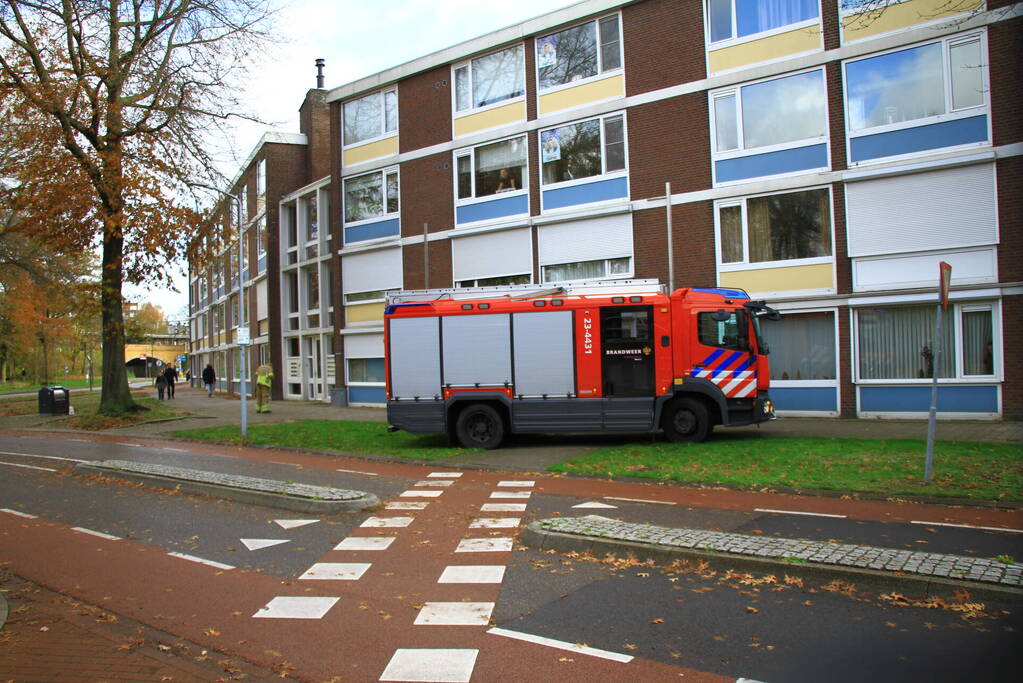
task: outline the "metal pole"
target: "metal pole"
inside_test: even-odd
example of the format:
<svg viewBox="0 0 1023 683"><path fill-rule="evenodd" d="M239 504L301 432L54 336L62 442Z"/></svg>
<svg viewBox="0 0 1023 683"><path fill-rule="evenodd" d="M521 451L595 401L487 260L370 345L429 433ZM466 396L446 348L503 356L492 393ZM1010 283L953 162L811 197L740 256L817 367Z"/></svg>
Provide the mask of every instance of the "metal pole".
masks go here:
<svg viewBox="0 0 1023 683"><path fill-rule="evenodd" d="M943 307L939 302L936 313L935 334L933 345L934 350L933 355L932 383L927 438L924 479L924 484L930 484L932 479L932 468L933 454L936 430L936 420L938 389L938 379L942 347L942 331Z"/></svg>
<svg viewBox="0 0 1023 683"><path fill-rule="evenodd" d="M429 264L428 241L428 224L424 223L423 233L424 247L424 289L429 289Z"/></svg>
<svg viewBox="0 0 1023 683"><path fill-rule="evenodd" d="M244 270L243 255L243 232L241 222L241 202L239 197L235 197L238 208L238 227L239 237L238 242L239 258L238 276L239 280L239 306L240 310L239 323L239 328L244 327L246 318L244 291L244 279L243 274ZM241 389L240 404L241 416L240 421L241 439L247 439L247 345L238 344L241 360Z"/></svg>
<svg viewBox="0 0 1023 683"><path fill-rule="evenodd" d="M665 182L666 212L667 245L668 259L668 290L669 294L674 291L674 273L673 250L673 234L671 192L671 186L670 182Z"/></svg>

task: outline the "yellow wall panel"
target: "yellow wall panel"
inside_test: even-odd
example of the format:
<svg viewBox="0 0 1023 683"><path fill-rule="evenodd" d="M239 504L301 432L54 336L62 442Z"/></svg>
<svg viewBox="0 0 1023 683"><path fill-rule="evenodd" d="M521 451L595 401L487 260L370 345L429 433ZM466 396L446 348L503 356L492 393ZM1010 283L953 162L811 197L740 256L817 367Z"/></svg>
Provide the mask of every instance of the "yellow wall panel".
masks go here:
<svg viewBox="0 0 1023 683"><path fill-rule="evenodd" d="M749 292L772 292L826 289L834 288L833 271L833 264L821 264L775 268L768 268L744 271L720 272L719 277L721 287L730 288L742 288Z"/></svg>
<svg viewBox="0 0 1023 683"><path fill-rule="evenodd" d="M709 52L709 66L711 74L723 71L822 48L822 35L819 25L786 32Z"/></svg>
<svg viewBox="0 0 1023 683"><path fill-rule="evenodd" d="M908 0L905 2L889 5L879 12L865 12L848 16L843 19L843 42L851 41L870 37L973 10L981 6L984 0L957 0L953 2L946 0Z"/></svg>
<svg viewBox="0 0 1023 683"><path fill-rule="evenodd" d="M347 166L398 153L398 136L388 138L360 146L348 149L343 152L343 164Z"/></svg>
<svg viewBox="0 0 1023 683"><path fill-rule="evenodd" d="M574 107L625 95L624 78L621 74L613 77L591 82L571 88L567 88L540 96L539 109L541 115Z"/></svg>
<svg viewBox="0 0 1023 683"><path fill-rule="evenodd" d="M366 322L375 322L383 320L385 307L385 303L372 303L368 304L349 305L345 307L346 313L346 318L348 323Z"/></svg>
<svg viewBox="0 0 1023 683"><path fill-rule="evenodd" d="M526 106L523 100L478 113L454 119L454 133L456 137L467 135L475 132L526 120Z"/></svg>

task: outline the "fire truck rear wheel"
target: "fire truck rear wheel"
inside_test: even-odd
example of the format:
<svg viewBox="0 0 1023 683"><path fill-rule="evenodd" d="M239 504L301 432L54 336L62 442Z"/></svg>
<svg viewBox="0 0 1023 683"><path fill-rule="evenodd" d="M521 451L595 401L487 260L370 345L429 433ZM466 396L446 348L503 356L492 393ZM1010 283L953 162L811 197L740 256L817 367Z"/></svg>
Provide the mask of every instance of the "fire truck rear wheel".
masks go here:
<svg viewBox="0 0 1023 683"><path fill-rule="evenodd" d="M505 427L503 418L493 407L483 404L472 404L462 410L456 421L456 435L459 441L464 447L471 448L496 449L501 443L505 435Z"/></svg>
<svg viewBox="0 0 1023 683"><path fill-rule="evenodd" d="M710 435L712 427L706 405L700 399L684 397L675 399L666 406L662 424L667 440L674 442L702 442Z"/></svg>

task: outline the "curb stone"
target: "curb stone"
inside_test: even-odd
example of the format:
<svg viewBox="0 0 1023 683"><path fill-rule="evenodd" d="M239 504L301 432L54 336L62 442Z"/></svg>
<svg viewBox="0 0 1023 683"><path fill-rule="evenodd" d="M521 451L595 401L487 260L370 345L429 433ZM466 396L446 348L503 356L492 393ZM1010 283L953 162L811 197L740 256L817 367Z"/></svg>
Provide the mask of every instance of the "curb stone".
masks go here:
<svg viewBox="0 0 1023 683"><path fill-rule="evenodd" d="M972 598L1023 605L1023 592L1017 578L1015 586L925 574L890 571L860 566L803 561L795 563L769 556L764 551L769 543L790 540L690 529L676 529L604 520L640 533L628 534L607 532L603 534L567 531L548 528L564 522L593 522L584 518L558 518L532 522L523 529L520 540L523 544L542 550L589 553L599 556L609 553L634 555L638 560L669 564L680 559L702 561L714 565L749 571L762 571L828 582L837 578L882 591L895 591L912 598L953 597L957 592L967 591ZM698 548L658 542L653 538L664 533L714 535L750 541L750 552L724 552L706 547ZM883 552L889 549L866 546L857 546L866 550ZM1008 566L1018 578L1018 565ZM765 547L758 549L751 547L758 542ZM651 540L641 540L641 536L649 536Z"/></svg>
<svg viewBox="0 0 1023 683"><path fill-rule="evenodd" d="M74 467L75 474L91 474L115 478L240 502L266 506L298 512L319 513L335 513L356 512L380 504L378 497L368 492L300 484L199 470L117 460L81 463Z"/></svg>
<svg viewBox="0 0 1023 683"><path fill-rule="evenodd" d="M2 631L7 618L9 610L7 601L5 596L0 592L0 629Z"/></svg>

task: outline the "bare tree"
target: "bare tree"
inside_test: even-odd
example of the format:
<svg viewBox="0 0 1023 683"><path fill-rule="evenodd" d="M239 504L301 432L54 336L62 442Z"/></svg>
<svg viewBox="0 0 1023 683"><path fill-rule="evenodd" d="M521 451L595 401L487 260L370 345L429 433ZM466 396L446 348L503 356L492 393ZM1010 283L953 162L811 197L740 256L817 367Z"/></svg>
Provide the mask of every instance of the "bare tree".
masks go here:
<svg viewBox="0 0 1023 683"><path fill-rule="evenodd" d="M205 224L198 208L208 196L200 188L223 184L209 149L212 139L225 139L224 124L239 113L236 84L244 77L249 52L268 38L269 0L0 0L0 110L23 133L16 142L22 162L10 171L35 200L18 208L37 235L68 248L99 247L102 253L101 296L103 351L101 413L116 414L133 409L124 362L123 282L168 281L167 263L180 254ZM88 214L71 222L53 208L69 201Z"/></svg>

